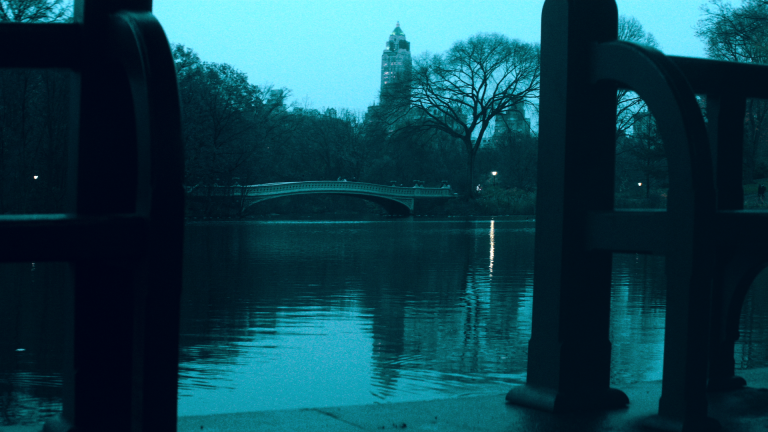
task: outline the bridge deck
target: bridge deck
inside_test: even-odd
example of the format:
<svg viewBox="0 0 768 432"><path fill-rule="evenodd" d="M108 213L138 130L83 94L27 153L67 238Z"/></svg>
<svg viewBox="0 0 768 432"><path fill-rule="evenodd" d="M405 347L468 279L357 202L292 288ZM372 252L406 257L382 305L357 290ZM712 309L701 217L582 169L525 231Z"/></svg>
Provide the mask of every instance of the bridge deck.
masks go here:
<svg viewBox="0 0 768 432"><path fill-rule="evenodd" d="M448 187L437 188L390 186L359 182L337 181L309 181L305 182L292 182L239 186L197 186L187 189L187 194L191 196L207 197L236 198L240 200L248 206L266 200L287 196L317 194L332 194L353 196L377 203L386 209L390 214L409 215L414 211L414 199L435 198L451 198L457 195Z"/></svg>
<svg viewBox="0 0 768 432"><path fill-rule="evenodd" d="M448 198L457 195L449 188L437 188L390 186L360 182L338 181L307 181L305 182L289 182L239 186L200 186L189 189L188 193L197 196L248 196L253 197L302 193L336 193L372 195L390 198L411 198L415 197L426 198Z"/></svg>

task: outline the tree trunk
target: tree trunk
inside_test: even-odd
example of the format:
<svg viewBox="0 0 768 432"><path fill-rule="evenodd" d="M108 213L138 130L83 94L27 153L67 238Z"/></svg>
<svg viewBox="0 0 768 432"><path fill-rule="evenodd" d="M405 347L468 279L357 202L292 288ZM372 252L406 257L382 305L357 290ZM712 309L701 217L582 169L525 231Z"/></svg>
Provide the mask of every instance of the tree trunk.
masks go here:
<svg viewBox="0 0 768 432"><path fill-rule="evenodd" d="M467 195L469 199L476 199L477 195L474 183L474 164L476 153L470 150L469 149L468 156L468 165L467 169L468 179L468 193Z"/></svg>
<svg viewBox="0 0 768 432"><path fill-rule="evenodd" d="M646 173L646 198L647 200L650 196L650 173L649 169Z"/></svg>

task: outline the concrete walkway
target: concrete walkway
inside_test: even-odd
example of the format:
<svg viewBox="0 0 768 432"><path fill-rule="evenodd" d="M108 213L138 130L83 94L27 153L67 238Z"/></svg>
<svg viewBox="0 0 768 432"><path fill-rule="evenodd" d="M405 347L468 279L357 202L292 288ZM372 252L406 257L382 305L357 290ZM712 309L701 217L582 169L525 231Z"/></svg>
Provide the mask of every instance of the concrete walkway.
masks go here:
<svg viewBox="0 0 768 432"><path fill-rule="evenodd" d="M179 418L179 432L234 432L299 431L348 432L397 430L418 431L483 431L527 432L532 431L647 431L641 424L642 420L656 414L661 390L661 382L645 382L621 387L628 395L631 402L629 408L605 413L562 416L506 404L504 393L491 395L413 402L356 406L198 416ZM719 419L727 432L768 432L768 368L738 372L748 380L749 387L739 391L710 394L710 416Z"/></svg>
<svg viewBox="0 0 768 432"><path fill-rule="evenodd" d="M327 408L322 408L179 417L178 432L295 432L302 431L347 432L404 430L409 431L475 431L480 432L493 431L516 432L545 431L583 432L594 431L647 431L640 422L656 413L661 390L661 382L644 382L620 387L627 393L631 402L629 408L610 412L563 416L555 416L549 413L507 404L504 393L426 401ZM768 368L742 371L738 373L747 379L749 387L739 391L709 394L710 416L719 419L725 432L768 432ZM0 427L0 432L40 432L42 425Z"/></svg>

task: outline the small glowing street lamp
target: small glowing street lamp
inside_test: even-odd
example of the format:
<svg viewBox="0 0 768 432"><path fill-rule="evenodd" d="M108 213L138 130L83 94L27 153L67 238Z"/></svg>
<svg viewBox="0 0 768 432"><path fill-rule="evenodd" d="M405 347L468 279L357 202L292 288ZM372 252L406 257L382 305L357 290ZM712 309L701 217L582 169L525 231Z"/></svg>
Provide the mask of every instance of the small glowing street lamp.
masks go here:
<svg viewBox="0 0 768 432"><path fill-rule="evenodd" d="M638 182L638 186L642 186L642 182Z"/></svg>
<svg viewBox="0 0 768 432"><path fill-rule="evenodd" d="M494 182L494 188L495 186L497 171L493 171L492 174L494 177L493 176Z"/></svg>
<svg viewBox="0 0 768 432"><path fill-rule="evenodd" d="M33 178L33 179L37 180L35 179L38 179L38 175L34 175Z"/></svg>

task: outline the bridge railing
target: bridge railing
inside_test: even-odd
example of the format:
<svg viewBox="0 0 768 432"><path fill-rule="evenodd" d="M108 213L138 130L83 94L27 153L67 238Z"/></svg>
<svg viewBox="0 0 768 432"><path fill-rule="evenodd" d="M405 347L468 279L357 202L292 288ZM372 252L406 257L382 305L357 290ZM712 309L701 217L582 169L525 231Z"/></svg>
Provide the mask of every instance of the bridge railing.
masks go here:
<svg viewBox="0 0 768 432"><path fill-rule="evenodd" d="M295 192L338 192L353 193L357 192L384 196L401 197L452 197L456 194L449 188L434 188L391 186L357 182L333 181L310 181L306 182L293 182L238 186L200 186L189 189L188 194L195 196L227 197L244 196L262 196L277 195Z"/></svg>

